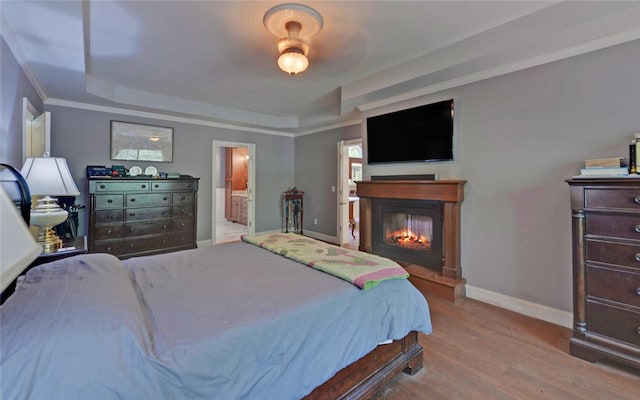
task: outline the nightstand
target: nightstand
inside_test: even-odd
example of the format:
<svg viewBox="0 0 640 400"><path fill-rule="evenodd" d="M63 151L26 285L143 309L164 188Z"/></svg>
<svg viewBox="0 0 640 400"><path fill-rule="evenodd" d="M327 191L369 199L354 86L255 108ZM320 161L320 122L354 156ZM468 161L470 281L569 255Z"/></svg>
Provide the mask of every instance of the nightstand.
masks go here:
<svg viewBox="0 0 640 400"><path fill-rule="evenodd" d="M79 236L81 237L69 238L63 238L63 246L60 251L48 253L42 253L20 274L23 275L28 271L36 266L57 260L74 256L88 253L87 240L86 236ZM15 291L17 280L14 280L2 293L0 297L0 305Z"/></svg>
<svg viewBox="0 0 640 400"><path fill-rule="evenodd" d="M87 240L87 236L79 236L81 237L69 238L62 238L63 244L62 248L55 252L47 253L42 253L24 270L22 274L26 273L30 269L38 265L73 256L88 253Z"/></svg>

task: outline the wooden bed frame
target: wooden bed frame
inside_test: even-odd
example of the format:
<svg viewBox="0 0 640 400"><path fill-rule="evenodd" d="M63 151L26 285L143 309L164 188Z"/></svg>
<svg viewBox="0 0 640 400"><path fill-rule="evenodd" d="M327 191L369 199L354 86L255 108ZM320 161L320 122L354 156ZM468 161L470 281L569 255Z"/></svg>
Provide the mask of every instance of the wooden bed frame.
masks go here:
<svg viewBox="0 0 640 400"><path fill-rule="evenodd" d="M389 344L380 345L362 358L341 370L335 375L304 398L304 400L335 399L367 399L386 383L403 371L412 375L421 369L423 365L423 348L419 345L417 331L411 331L408 335L399 340L395 340Z"/></svg>

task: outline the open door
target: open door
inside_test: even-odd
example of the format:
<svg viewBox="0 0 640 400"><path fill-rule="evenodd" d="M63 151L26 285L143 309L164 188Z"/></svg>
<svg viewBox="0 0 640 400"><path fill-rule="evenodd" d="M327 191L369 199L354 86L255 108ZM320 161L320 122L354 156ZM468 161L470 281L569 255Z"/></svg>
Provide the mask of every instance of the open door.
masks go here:
<svg viewBox="0 0 640 400"><path fill-rule="evenodd" d="M46 154L50 156L51 148L51 112L45 112L40 114L26 97L23 97L23 146L22 163L24 163L28 157L41 157Z"/></svg>

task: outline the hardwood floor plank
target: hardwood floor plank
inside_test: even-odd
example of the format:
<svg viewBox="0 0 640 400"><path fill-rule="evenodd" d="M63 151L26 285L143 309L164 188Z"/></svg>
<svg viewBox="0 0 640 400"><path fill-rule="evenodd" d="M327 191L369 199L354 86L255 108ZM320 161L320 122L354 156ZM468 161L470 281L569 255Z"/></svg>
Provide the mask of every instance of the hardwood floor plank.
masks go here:
<svg viewBox="0 0 640 400"><path fill-rule="evenodd" d="M640 371L626 366L604 362L593 364L569 355L569 339L572 333L569 329L470 299L454 304L434 297L429 299L434 330L432 335L419 334L419 341L424 349L424 368L413 376L402 374L390 382L371 398L379 400L386 399L400 400L407 399L563 399L606 399L635 400L640 399Z"/></svg>

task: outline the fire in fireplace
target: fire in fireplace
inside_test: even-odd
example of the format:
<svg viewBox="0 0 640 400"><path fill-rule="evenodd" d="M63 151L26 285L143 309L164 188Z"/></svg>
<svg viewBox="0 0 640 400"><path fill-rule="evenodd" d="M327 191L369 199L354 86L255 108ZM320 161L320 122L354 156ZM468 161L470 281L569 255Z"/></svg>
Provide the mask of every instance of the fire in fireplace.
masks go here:
<svg viewBox="0 0 640 400"><path fill-rule="evenodd" d="M384 239L389 245L416 249L430 250L433 234L433 221L430 216L418 215L403 213L383 213L383 225L385 232Z"/></svg>
<svg viewBox="0 0 640 400"><path fill-rule="evenodd" d="M441 202L436 201L414 200L374 199L372 206L372 244L373 252L397 260L423 266L440 272L443 265L443 232L442 225L443 207Z"/></svg>

